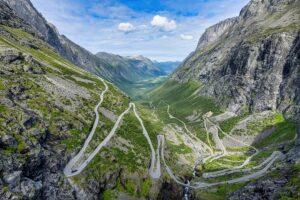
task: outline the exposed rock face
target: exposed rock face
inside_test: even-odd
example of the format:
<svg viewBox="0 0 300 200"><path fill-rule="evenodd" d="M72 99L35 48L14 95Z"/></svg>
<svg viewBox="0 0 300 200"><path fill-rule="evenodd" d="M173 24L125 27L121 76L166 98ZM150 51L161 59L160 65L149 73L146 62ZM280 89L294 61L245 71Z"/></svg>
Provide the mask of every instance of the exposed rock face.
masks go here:
<svg viewBox="0 0 300 200"><path fill-rule="evenodd" d="M198 43L197 50L205 49L208 45L214 42L223 34L228 30L230 29L230 27L236 23L238 18L236 17L234 18L230 18L218 23L219 24L217 24L206 29L206 30L201 37Z"/></svg>
<svg viewBox="0 0 300 200"><path fill-rule="evenodd" d="M30 26L26 23L19 17L14 13L11 7L7 4L1 0L0 3L0 11L1 9L0 16L0 24L2 24L19 28L22 28L28 32L33 33L34 33L31 26ZM3 34L2 32L1 34Z"/></svg>
<svg viewBox="0 0 300 200"><path fill-rule="evenodd" d="M300 83L300 60L299 39L300 35L299 31L300 18L299 1L292 0L288 1L283 1L279 0L273 1L252 0L241 12L239 17L226 20L219 23L207 29L200 39L197 49L188 57L177 71L172 75L172 79L182 82L186 82L190 79L200 81L204 86L199 90L199 94L215 98L219 103L233 111L238 112L248 106L250 111L259 111L271 109L278 109L296 120L300 119L299 113L300 95L299 89Z"/></svg>
<svg viewBox="0 0 300 200"><path fill-rule="evenodd" d="M278 199L280 195L279 194L280 188L284 186L288 181L287 179L280 179L274 180L266 179L268 180L264 180L257 182L248 185L242 189L235 192L229 198L229 200L267 200Z"/></svg>

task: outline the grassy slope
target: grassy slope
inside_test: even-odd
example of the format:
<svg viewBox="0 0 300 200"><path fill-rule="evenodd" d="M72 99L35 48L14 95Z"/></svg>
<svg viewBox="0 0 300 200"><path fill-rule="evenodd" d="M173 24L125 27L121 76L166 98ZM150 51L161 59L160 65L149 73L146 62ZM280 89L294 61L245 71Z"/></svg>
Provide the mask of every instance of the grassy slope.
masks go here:
<svg viewBox="0 0 300 200"><path fill-rule="evenodd" d="M205 133L202 121L202 115L210 111L217 115L221 113L222 109L211 99L206 97L200 96L196 94L201 84L194 81L189 82L181 84L171 80L169 80L159 87L149 93L144 100L143 105L149 105L150 101L156 108L156 112L161 120L167 123L175 123L182 126L182 124L178 120L170 119L167 113L167 107L166 103L170 105L170 113L186 123L189 129L202 139L206 141L206 133ZM193 114L195 111L199 117L199 121L195 121L191 122L187 120L187 117Z"/></svg>

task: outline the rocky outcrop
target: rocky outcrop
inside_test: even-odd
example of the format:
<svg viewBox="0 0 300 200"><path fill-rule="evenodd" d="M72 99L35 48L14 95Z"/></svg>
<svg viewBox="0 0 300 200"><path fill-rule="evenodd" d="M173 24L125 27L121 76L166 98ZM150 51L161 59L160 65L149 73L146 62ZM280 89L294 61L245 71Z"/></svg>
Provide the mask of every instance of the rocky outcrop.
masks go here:
<svg viewBox="0 0 300 200"><path fill-rule="evenodd" d="M6 3L1 0L0 3L0 11L1 9L0 16L0 24L18 28L21 28L32 34L36 34L38 33L33 31L31 26L23 21L21 18L16 15L11 7ZM1 34L3 34L2 32Z"/></svg>
<svg viewBox="0 0 300 200"><path fill-rule="evenodd" d="M72 189L64 179L60 169L66 164L67 160L65 156L65 147L56 145L61 139L49 139L50 133L47 123L43 118L38 111L30 109L27 102L35 97L27 93L33 88L27 85L29 80L22 76L42 77L44 73L44 65L36 60L32 57L19 52L15 49L10 49L2 46L0 52L0 64L1 84L6 83L6 87L0 89L0 109L1 107L0 120L0 199L56 199L73 198ZM35 95L42 95L36 91ZM52 141L55 145L50 144Z"/></svg>
<svg viewBox="0 0 300 200"><path fill-rule="evenodd" d="M176 72L172 74L172 79L181 82L186 82L192 79L201 82L203 87L198 91L199 95L203 95L213 97L220 104L234 112L239 112L246 108L252 111L261 111L271 109L277 109L283 112L286 116L295 120L299 120L300 106L299 88L300 82L299 41L300 29L299 25L300 21L299 2L294 0L284 1L279 0L273 1L252 0L241 12L239 17L226 20L215 25L207 29L200 39L197 49L184 62Z"/></svg>
<svg viewBox="0 0 300 200"><path fill-rule="evenodd" d="M208 28L205 31L199 40L197 48L198 51L204 50L204 49L217 40L218 40L218 38L228 30L236 23L238 18L236 17L232 18L230 18L220 22L215 25Z"/></svg>

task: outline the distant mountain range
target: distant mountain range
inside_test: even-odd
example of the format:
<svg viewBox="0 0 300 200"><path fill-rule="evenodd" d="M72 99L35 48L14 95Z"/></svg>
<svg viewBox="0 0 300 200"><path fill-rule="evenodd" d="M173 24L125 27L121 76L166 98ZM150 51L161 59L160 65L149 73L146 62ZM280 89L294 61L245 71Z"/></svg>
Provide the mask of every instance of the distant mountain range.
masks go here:
<svg viewBox="0 0 300 200"><path fill-rule="evenodd" d="M147 58L140 55L138 56L127 57L123 57L118 55L102 52L100 52L95 55L99 58L103 60L108 63L112 66L111 70L113 73L115 77L119 77L119 80L127 81L132 82L139 81L148 78L164 75L166 74L165 72L156 66L154 64L151 60Z"/></svg>
<svg viewBox="0 0 300 200"><path fill-rule="evenodd" d="M178 68L181 63L180 61L168 61L164 62L154 61L154 65L161 69L163 71L168 74L172 73L176 68Z"/></svg>

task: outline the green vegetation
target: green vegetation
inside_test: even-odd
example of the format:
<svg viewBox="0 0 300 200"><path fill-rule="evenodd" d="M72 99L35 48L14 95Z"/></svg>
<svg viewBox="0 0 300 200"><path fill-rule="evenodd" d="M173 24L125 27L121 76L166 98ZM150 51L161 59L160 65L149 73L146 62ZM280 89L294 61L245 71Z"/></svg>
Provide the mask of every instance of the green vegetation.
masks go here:
<svg viewBox="0 0 300 200"><path fill-rule="evenodd" d="M198 82L192 81L185 83L178 83L174 81L169 81L164 84L151 92L150 97L154 104L158 104L162 100L170 105L175 116L182 118L186 117L192 114L194 110L200 111L203 114L207 112L211 111L215 114L220 114L221 112L220 108L215 104L213 100L206 97L202 97L195 94L201 86Z"/></svg>
<svg viewBox="0 0 300 200"><path fill-rule="evenodd" d="M176 145L170 142L167 142L167 147L169 151L173 153L184 154L192 153L192 149L182 143L180 145Z"/></svg>
<svg viewBox="0 0 300 200"><path fill-rule="evenodd" d="M151 78L146 80L130 83L126 83L124 84L120 83L119 86L122 90L132 98L135 100L141 100L152 90L162 84L167 80L167 77L165 76L161 76L163 77L159 77Z"/></svg>
<svg viewBox="0 0 300 200"><path fill-rule="evenodd" d="M0 78L0 90L5 90L5 86L3 82L2 82Z"/></svg>
<svg viewBox="0 0 300 200"><path fill-rule="evenodd" d="M179 120L170 118L167 112L167 104L171 105L170 106L170 113L174 116L187 124L187 128L198 137L203 141L208 142L207 140L208 138L204 126L202 122L202 115L210 111L211 111L216 115L220 114L222 110L212 99L198 95L198 91L201 87L201 84L199 82L191 81L184 83L179 83L175 81L169 81L152 91L149 95L149 100L155 108L155 113L161 121L163 121L165 124L170 123L174 123L182 127L184 125ZM192 115L197 116L197 120L193 121L188 121L187 117ZM145 98L143 104L146 105L147 98Z"/></svg>
<svg viewBox="0 0 300 200"><path fill-rule="evenodd" d="M116 191L112 190L105 190L103 193L103 200L116 200L117 199L117 195Z"/></svg>
<svg viewBox="0 0 300 200"><path fill-rule="evenodd" d="M293 140L295 138L296 132L296 127L294 123L290 121L286 120L284 120L284 121L276 123L274 126L275 126L275 130L272 134L255 144L256 147L263 147L280 143Z"/></svg>
<svg viewBox="0 0 300 200"><path fill-rule="evenodd" d="M126 179L125 190L125 191L133 196L137 195L136 194L136 183L133 181L128 179L127 181Z"/></svg>
<svg viewBox="0 0 300 200"><path fill-rule="evenodd" d="M150 190L152 186L152 182L150 178L143 179L140 183L137 183L137 181L129 178L127 179L122 181L118 180L117 187L117 189L118 191L126 193L134 197L138 197L138 198L142 197L146 198L149 197Z"/></svg>
<svg viewBox="0 0 300 200"><path fill-rule="evenodd" d="M300 29L300 25L297 23L292 23L287 26L283 27L267 28L269 29L262 30L255 34L250 36L249 37L247 40L250 44L256 43L264 39L269 36L274 34L286 32L299 31Z"/></svg>
<svg viewBox="0 0 300 200"><path fill-rule="evenodd" d="M156 109L156 113L160 120L161 120L165 123L175 123L182 127L182 122L175 119L170 119L167 113L167 107L166 103L170 105L170 113L174 116L178 118L188 124L189 130L193 132L200 138L204 141L207 139L204 127L202 121L202 115L210 111L211 111L216 115L222 113L221 109L212 99L205 97L200 96L196 94L199 88L201 88L201 84L194 81L190 81L186 83L179 83L175 81L169 81L154 90L149 94L149 98L152 102ZM190 122L185 118L194 113L196 111L200 121ZM146 98L142 104L147 105Z"/></svg>
<svg viewBox="0 0 300 200"><path fill-rule="evenodd" d="M84 130L72 129L69 131L70 135L70 137L69 138L62 141L62 144L65 144L67 148L67 150L72 151L75 149L79 149L82 146L83 142L82 138L80 137L82 134L83 133L88 133L89 129L89 127L87 126L82 129Z"/></svg>
<svg viewBox="0 0 300 200"><path fill-rule="evenodd" d="M233 117L220 123L220 127L225 133L229 133L234 127L237 123L244 119L248 116L248 113L244 113L244 114Z"/></svg>
<svg viewBox="0 0 300 200"><path fill-rule="evenodd" d="M21 136L18 135L14 135L15 139L16 139L18 144L17 149L17 151L21 153L27 146L24 140Z"/></svg>
<svg viewBox="0 0 300 200"><path fill-rule="evenodd" d="M0 104L0 113L3 113L7 111L7 107L4 105Z"/></svg>
<svg viewBox="0 0 300 200"><path fill-rule="evenodd" d="M141 195L142 197L146 197L149 196L150 189L152 185L152 182L150 178L148 178L144 180L141 187Z"/></svg>
<svg viewBox="0 0 300 200"><path fill-rule="evenodd" d="M280 113L271 113L271 115L262 119L257 120L253 121L247 125L248 132L251 134L255 134L260 133L267 128L268 128L276 124L284 122L284 118L282 114Z"/></svg>
<svg viewBox="0 0 300 200"><path fill-rule="evenodd" d="M223 200L227 198L229 194L246 185L246 183L239 183L237 184L228 184L217 186L213 188L209 188L204 190L198 190L195 195L202 199L209 200Z"/></svg>

